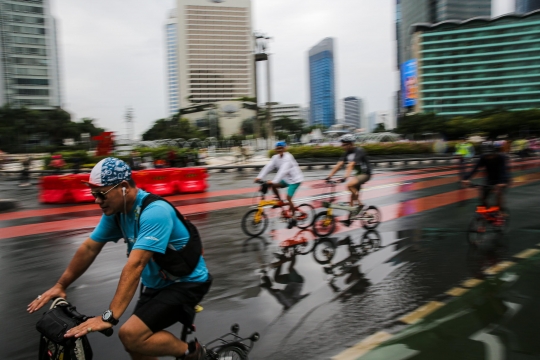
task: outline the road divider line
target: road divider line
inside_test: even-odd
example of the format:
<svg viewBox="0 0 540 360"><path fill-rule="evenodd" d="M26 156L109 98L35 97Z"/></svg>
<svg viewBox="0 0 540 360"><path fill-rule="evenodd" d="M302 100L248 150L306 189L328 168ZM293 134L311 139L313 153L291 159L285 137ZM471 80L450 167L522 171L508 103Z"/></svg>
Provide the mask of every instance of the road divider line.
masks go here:
<svg viewBox="0 0 540 360"><path fill-rule="evenodd" d="M398 320L402 322L410 325L415 323L431 313L445 305L444 303L437 301L432 301L418 308L414 311L406 315Z"/></svg>
<svg viewBox="0 0 540 360"><path fill-rule="evenodd" d="M363 355L367 353L384 342L392 338L392 335L386 332L377 332L348 349L337 355L330 358L333 360L354 360Z"/></svg>
<svg viewBox="0 0 540 360"><path fill-rule="evenodd" d="M458 297L469 291L469 289L467 289L459 287L455 287L447 291L445 294L455 297Z"/></svg>
<svg viewBox="0 0 540 360"><path fill-rule="evenodd" d="M465 281L461 284L462 287L471 288L475 287L482 283L483 281L483 280L475 278L472 278Z"/></svg>
<svg viewBox="0 0 540 360"><path fill-rule="evenodd" d="M516 264L515 262L507 261L502 261L489 268L484 271L484 274L489 275L495 275L515 265Z"/></svg>
<svg viewBox="0 0 540 360"><path fill-rule="evenodd" d="M518 254L514 255L515 258L524 259L528 258L539 253L540 253L540 250L536 249L528 249L523 251Z"/></svg>

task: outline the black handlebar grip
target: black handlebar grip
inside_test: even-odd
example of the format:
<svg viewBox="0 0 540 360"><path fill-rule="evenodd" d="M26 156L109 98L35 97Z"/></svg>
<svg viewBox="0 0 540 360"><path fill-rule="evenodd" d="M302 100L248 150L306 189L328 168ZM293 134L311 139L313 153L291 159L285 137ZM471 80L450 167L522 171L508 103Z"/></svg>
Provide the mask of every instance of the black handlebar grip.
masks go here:
<svg viewBox="0 0 540 360"><path fill-rule="evenodd" d="M114 332L113 328L110 328L106 329L102 331L99 332L101 333L108 337L112 336Z"/></svg>

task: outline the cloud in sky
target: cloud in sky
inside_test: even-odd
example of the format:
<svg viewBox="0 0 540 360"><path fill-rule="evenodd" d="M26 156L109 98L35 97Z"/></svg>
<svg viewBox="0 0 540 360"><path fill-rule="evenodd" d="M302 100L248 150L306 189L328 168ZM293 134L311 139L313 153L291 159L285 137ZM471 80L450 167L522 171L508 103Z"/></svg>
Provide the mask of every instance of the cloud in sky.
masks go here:
<svg viewBox="0 0 540 360"><path fill-rule="evenodd" d="M91 0L52 0L52 10L59 23L59 41L63 84L64 106L75 118L90 117L98 119L98 125L125 134L124 116L128 105L134 108L136 134L140 135L150 127L154 121L167 116L164 26L170 9L176 6L176 0ZM394 0L252 0L254 30L260 30L273 37L270 48L272 59L273 100L278 102L307 104L309 99L307 60L307 51L325 37L335 37L336 43L337 101L347 96L359 96L366 101L368 111L391 110L392 98L398 86L395 49ZM495 0L503 13L511 0ZM261 101L266 98L262 90Z"/></svg>

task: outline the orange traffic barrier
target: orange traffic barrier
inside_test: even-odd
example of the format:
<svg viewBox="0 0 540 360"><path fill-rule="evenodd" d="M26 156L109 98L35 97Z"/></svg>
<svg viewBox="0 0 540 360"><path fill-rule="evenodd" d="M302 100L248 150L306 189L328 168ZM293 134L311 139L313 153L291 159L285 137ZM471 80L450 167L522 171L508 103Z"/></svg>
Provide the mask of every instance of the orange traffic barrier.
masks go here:
<svg viewBox="0 0 540 360"><path fill-rule="evenodd" d="M66 175L65 181L69 187L71 192L71 195L75 203L83 203L94 202L95 198L92 196L90 187L89 187L82 181L89 181L89 173L84 173L80 174Z"/></svg>
<svg viewBox="0 0 540 360"><path fill-rule="evenodd" d="M208 185L206 180L208 176L206 168L181 168L175 170L175 184L177 189L179 193L195 193L207 191Z"/></svg>
<svg viewBox="0 0 540 360"><path fill-rule="evenodd" d="M67 186L69 181L70 180L66 181L66 176L58 175L53 175L49 176L41 177L39 187L40 187L39 200L42 203L69 203L73 201L73 200L69 186Z"/></svg>
<svg viewBox="0 0 540 360"><path fill-rule="evenodd" d="M162 196L171 195L176 192L172 176L174 171L167 169L151 169L153 170L144 171L147 173L145 179L146 184L144 190L154 194Z"/></svg>

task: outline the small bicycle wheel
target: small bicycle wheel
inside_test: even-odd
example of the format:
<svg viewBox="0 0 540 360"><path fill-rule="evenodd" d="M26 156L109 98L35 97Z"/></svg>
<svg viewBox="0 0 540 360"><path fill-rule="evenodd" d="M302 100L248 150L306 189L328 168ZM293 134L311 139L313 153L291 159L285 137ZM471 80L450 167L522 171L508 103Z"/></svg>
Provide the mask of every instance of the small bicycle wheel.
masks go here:
<svg viewBox="0 0 540 360"><path fill-rule="evenodd" d="M381 214L378 208L374 206L370 206L366 209L362 211L361 219L361 223L364 228L368 230L374 229L380 224L381 220Z"/></svg>
<svg viewBox="0 0 540 360"><path fill-rule="evenodd" d="M295 215L296 221L296 226L301 229L306 229L312 225L315 217L315 210L313 206L309 204L304 203L296 207Z"/></svg>
<svg viewBox="0 0 540 360"><path fill-rule="evenodd" d="M327 236L331 234L335 231L336 223L334 215L328 215L327 210L318 214L315 218L313 224L313 230L316 235L322 237Z"/></svg>
<svg viewBox="0 0 540 360"><path fill-rule="evenodd" d="M251 236L257 236L262 234L266 229L268 225L269 221L267 215L263 212L260 213L260 218L256 219L257 214L259 213L259 209L252 209L245 214L243 218L241 223L242 229L246 235Z"/></svg>
<svg viewBox="0 0 540 360"><path fill-rule="evenodd" d="M245 360L249 359L247 354L244 350L239 347L232 345L230 346L225 346L221 348L214 352L216 355L212 360Z"/></svg>
<svg viewBox="0 0 540 360"><path fill-rule="evenodd" d="M327 239L323 239L317 242L313 251L313 255L316 262L323 265L330 263L334 257L336 251L336 247L332 241Z"/></svg>

